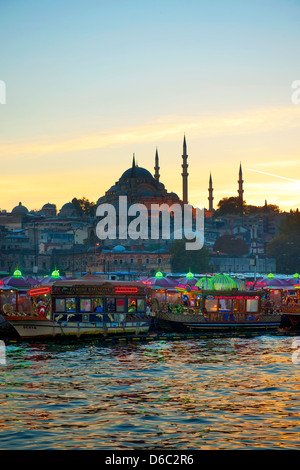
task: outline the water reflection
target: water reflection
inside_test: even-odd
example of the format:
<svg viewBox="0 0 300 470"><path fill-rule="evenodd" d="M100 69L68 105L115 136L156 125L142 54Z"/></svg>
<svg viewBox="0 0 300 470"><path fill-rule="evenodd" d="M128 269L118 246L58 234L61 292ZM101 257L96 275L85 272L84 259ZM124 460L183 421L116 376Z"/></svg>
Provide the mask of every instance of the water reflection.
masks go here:
<svg viewBox="0 0 300 470"><path fill-rule="evenodd" d="M291 361L293 338L267 335L253 338L217 338L170 342L163 341L105 346L97 342L72 344L7 345L5 367L1 366L0 399L1 412L0 427L0 448L5 449L155 449L209 449L278 448L297 449L299 439L299 366Z"/></svg>

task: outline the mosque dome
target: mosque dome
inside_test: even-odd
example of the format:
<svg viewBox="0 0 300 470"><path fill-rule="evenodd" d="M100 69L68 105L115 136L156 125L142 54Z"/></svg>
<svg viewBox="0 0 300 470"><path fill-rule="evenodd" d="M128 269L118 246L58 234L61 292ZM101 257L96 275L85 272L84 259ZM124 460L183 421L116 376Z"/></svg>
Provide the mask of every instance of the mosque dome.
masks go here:
<svg viewBox="0 0 300 470"><path fill-rule="evenodd" d="M64 204L60 210L60 215L63 216L76 216L76 211L74 206L71 202Z"/></svg>
<svg viewBox="0 0 300 470"><path fill-rule="evenodd" d="M42 210L49 209L56 209L56 205L55 204L47 203L43 205Z"/></svg>
<svg viewBox="0 0 300 470"><path fill-rule="evenodd" d="M146 169L141 167L135 166L134 169L132 167L125 171L122 175L120 179L120 180L130 178L132 175L132 171L134 171L134 176L136 178L149 178L153 179L153 177L151 173L147 170Z"/></svg>
<svg viewBox="0 0 300 470"><path fill-rule="evenodd" d="M56 206L55 204L47 203L45 204L44 204L41 210L45 215L51 215L55 216L56 214Z"/></svg>
<svg viewBox="0 0 300 470"><path fill-rule="evenodd" d="M17 214L26 214L28 213L28 209L19 202L19 205L15 207L12 209L12 213Z"/></svg>

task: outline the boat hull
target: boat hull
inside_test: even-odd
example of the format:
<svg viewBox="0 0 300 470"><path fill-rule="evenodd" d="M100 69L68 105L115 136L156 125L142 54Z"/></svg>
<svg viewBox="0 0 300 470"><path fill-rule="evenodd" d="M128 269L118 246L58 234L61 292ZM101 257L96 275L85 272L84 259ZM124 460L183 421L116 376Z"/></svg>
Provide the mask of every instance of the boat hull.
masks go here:
<svg viewBox="0 0 300 470"><path fill-rule="evenodd" d="M246 316L239 315L231 316L233 315L224 316L219 319L212 315L202 316L204 315L186 314L181 314L166 312L157 312L156 318L161 327L170 330L182 332L187 331L220 331L263 330L277 329L280 327L281 315L250 314Z"/></svg>
<svg viewBox="0 0 300 470"><path fill-rule="evenodd" d="M71 336L75 337L90 336L104 337L108 335L119 335L147 333L150 327L150 319L133 322L121 323L114 322L102 324L103 322L96 323L74 322L60 322L53 320L30 318L26 318L22 319L10 319L9 323L15 330L22 339L37 338L62 337Z"/></svg>

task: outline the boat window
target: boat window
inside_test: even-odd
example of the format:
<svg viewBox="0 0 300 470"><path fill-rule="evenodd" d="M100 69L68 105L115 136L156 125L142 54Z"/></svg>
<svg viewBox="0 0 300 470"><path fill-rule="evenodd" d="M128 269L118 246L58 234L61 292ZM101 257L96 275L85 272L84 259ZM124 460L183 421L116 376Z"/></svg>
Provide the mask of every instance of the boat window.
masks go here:
<svg viewBox="0 0 300 470"><path fill-rule="evenodd" d="M230 299L220 299L219 302L219 311L222 312L231 312L231 304L232 300Z"/></svg>
<svg viewBox="0 0 300 470"><path fill-rule="evenodd" d="M136 312L137 306L137 302L136 298L128 298L128 312Z"/></svg>
<svg viewBox="0 0 300 470"><path fill-rule="evenodd" d="M145 299L137 299L137 311L140 312L145 312Z"/></svg>
<svg viewBox="0 0 300 470"><path fill-rule="evenodd" d="M75 298L66 298L66 311L69 312L75 312L76 310L76 305Z"/></svg>
<svg viewBox="0 0 300 470"><path fill-rule="evenodd" d="M90 312L92 311L91 306L91 299L86 299L82 298L84 299L80 299L80 312Z"/></svg>
<svg viewBox="0 0 300 470"><path fill-rule="evenodd" d="M206 299L205 303L205 307L207 311L216 312L218 307L218 300L214 299Z"/></svg>
<svg viewBox="0 0 300 470"><path fill-rule="evenodd" d="M125 310L125 299L116 299L116 311L119 312L124 312Z"/></svg>
<svg viewBox="0 0 300 470"><path fill-rule="evenodd" d="M115 304L116 299L114 298L106 298L106 306L107 312L115 312L116 310L116 302Z"/></svg>
<svg viewBox="0 0 300 470"><path fill-rule="evenodd" d="M247 299L246 304L246 311L249 312L257 312L258 310L258 299Z"/></svg>
<svg viewBox="0 0 300 470"><path fill-rule="evenodd" d="M4 290L2 291L1 292L1 313L8 314L12 314L15 312L16 306L16 291L10 291Z"/></svg>
<svg viewBox="0 0 300 470"><path fill-rule="evenodd" d="M31 312L31 304L30 297L26 294L19 293L18 302L18 312L21 313ZM37 303L36 301L37 306L43 305L47 305L48 301L48 300L47 296L44 296L37 299Z"/></svg>
<svg viewBox="0 0 300 470"><path fill-rule="evenodd" d="M93 300L92 298L93 306L93 311L96 312L103 312L104 310L103 306L104 304L103 299L101 298L94 298Z"/></svg>
<svg viewBox="0 0 300 470"><path fill-rule="evenodd" d="M55 312L64 312L65 310L65 299L55 299Z"/></svg>

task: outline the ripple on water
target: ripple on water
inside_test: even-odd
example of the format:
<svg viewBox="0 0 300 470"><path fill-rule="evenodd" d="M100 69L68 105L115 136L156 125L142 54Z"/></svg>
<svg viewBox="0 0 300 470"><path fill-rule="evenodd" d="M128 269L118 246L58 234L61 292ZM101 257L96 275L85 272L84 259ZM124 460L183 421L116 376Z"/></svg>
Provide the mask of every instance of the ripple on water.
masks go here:
<svg viewBox="0 0 300 470"><path fill-rule="evenodd" d="M298 448L300 402L299 397L299 366L291 361L293 337L265 335L252 338L225 337L173 342L161 341L146 343L104 346L96 342L71 344L7 345L7 362L0 370L0 402L1 408L0 431L0 449L11 449L212 449L279 448L294 449Z"/></svg>

